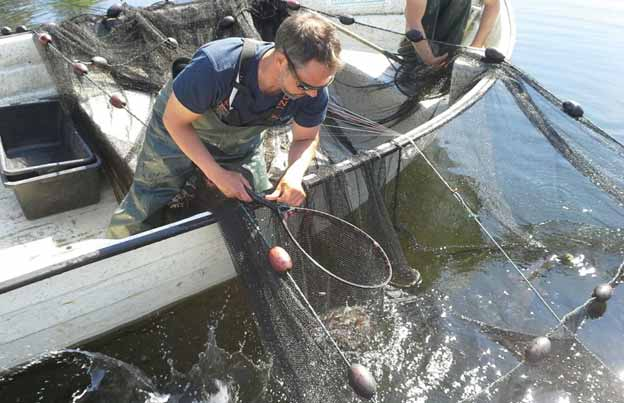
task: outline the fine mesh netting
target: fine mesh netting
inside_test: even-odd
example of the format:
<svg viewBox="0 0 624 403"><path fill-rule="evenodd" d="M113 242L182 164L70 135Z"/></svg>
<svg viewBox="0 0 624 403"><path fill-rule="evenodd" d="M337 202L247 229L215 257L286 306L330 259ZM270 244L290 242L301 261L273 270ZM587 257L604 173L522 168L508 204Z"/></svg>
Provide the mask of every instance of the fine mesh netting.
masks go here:
<svg viewBox="0 0 624 403"><path fill-rule="evenodd" d="M624 355L615 348L624 329L624 316L619 308L624 299L617 285L621 282L624 229L623 146L585 118L573 118L562 112L563 103L512 65L487 63L473 53L450 47L450 66L436 71L410 59L387 62L381 75L371 78L351 63L334 81L329 116L322 128L321 151L307 183L307 207L324 211L354 223L381 244L392 263L393 279L386 289L365 290L343 284L315 267L294 245L271 210L235 204L225 210L221 225L232 259L249 296L264 350L272 356L271 381L264 400L272 402L345 402L357 400L347 381L348 362L367 365L379 384L375 399L380 402L621 402ZM127 89L153 95L170 76L171 61L191 54L204 42L227 35L258 36L257 29L269 40L286 11L269 1L250 9L244 2L195 2L180 8L164 4L141 10L126 7L123 19L106 22L99 17L83 16L49 28L60 51L67 59L87 61L94 56L104 56L111 66L105 69L92 68L88 80L74 75L66 60L49 49L43 51L68 107L97 94ZM303 222L293 224L296 233L310 241L305 247L322 258L330 248L334 256L323 264L349 267L350 256L359 253L358 244ZM272 270L266 257L271 246L283 246L293 258L292 280ZM461 96L475 86L469 102L453 96L458 84L453 80L460 64L478 72L464 86ZM119 168L113 152L107 160L121 194L132 179L128 169ZM548 337L549 353L526 356L526 351L538 337ZM615 293L609 300L592 298L593 288L602 283ZM235 16L237 23L225 30L219 26L225 15ZM374 266L359 271L358 279L374 275ZM390 34L387 47L398 43L398 37ZM174 37L179 45L172 47L168 37ZM435 124L421 125L437 117Z"/></svg>
<svg viewBox="0 0 624 403"><path fill-rule="evenodd" d="M423 134L416 142L343 106L332 105L343 113L331 123L356 144L370 137L386 137L395 147L357 154L350 162L319 169L308 190L308 205L343 217L368 232L386 248L398 275L420 270L424 281L421 286L390 285L381 293L347 287L317 271L292 247L271 214L234 215L237 224L223 226L237 269L244 277L254 276L250 290L265 348L281 358L273 362L284 401L357 401L347 385L344 363L287 280L272 271L266 260L267 245L283 245L295 259L292 275L350 362L359 362L369 367L379 383L376 401L391 402L553 402L622 402L620 373L624 357L612 351L623 325L617 286L622 280L624 214L622 208L622 144L583 118L574 119L564 113L559 100L514 66L483 64L482 79L492 79L492 88L470 108L466 108L440 127ZM595 287L603 282L616 292L608 302L591 297ZM540 337L547 337L547 353L527 353ZM345 260L358 249L343 244ZM258 225L259 230L239 231L243 225ZM328 243L341 235L326 236ZM325 138L325 146L335 140Z"/></svg>

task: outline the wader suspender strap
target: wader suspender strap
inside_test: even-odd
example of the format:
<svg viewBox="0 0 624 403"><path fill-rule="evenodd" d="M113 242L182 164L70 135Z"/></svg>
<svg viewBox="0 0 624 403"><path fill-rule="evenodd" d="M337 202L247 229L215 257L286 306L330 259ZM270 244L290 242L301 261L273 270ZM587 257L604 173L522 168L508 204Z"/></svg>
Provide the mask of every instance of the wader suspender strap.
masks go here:
<svg viewBox="0 0 624 403"><path fill-rule="evenodd" d="M242 83L245 79L249 62L255 57L257 41L251 39L243 38L243 47L241 53L237 75L233 84L233 88L228 100L228 108L230 112L227 120L232 120L236 114L239 125L242 125L240 121L240 117L238 113L233 113L233 103L238 92L243 92L253 99L253 93L246 87ZM254 120L254 124L260 122L261 124L270 126L279 120L281 113L287 106L290 100L288 96L284 95L274 108L263 113L258 119Z"/></svg>

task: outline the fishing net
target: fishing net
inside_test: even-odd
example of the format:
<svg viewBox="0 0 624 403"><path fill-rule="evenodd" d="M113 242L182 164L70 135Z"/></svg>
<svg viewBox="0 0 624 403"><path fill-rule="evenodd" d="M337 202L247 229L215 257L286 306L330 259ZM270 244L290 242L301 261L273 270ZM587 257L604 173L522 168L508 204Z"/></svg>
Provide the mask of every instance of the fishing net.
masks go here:
<svg viewBox="0 0 624 403"><path fill-rule="evenodd" d="M564 103L512 65L489 63L465 53L467 61L481 69L474 82L480 98L473 103L451 105L446 118L430 128L405 134L383 126L344 104L333 103L333 119L326 122L322 144L328 154L338 145L351 144L354 156L330 166L318 166L308 188L308 205L347 219L371 234L388 250L398 274L420 269L423 285L393 283L380 292L361 291L324 276L293 248L270 213L259 210L243 215L239 209L222 224L237 269L246 283L261 285L249 289L265 348L279 358L273 362L279 388L270 389L286 401L358 401L346 384L346 367L338 351L313 317L303 298L285 278L272 270L266 258L269 246L283 245L294 258L293 279L349 361L367 365L379 383L376 402L553 402L621 402L623 355L613 351L624 323L619 305L624 301L617 288L623 279L624 209L622 172L624 146L582 116L570 117L570 103ZM382 139L387 145L368 152L361 145ZM344 250L345 259L357 249Z"/></svg>
<svg viewBox="0 0 624 403"><path fill-rule="evenodd" d="M149 119L149 111L155 95L172 76L173 63L180 58L190 58L199 47L210 41L230 36L259 38L246 0L233 1L216 0L191 2L177 6L172 2L160 2L146 8L137 8L124 4L118 17L108 18L104 15L80 15L57 24L46 24L40 28L40 32L48 32L52 37L52 46L41 46L40 50L66 109L71 113L83 133L95 133L88 139L103 157L106 170L118 198L122 198L130 186L145 125ZM127 119L125 127L106 130L98 125L97 117L102 114L111 116L110 121ZM115 95L127 104L126 115L116 116L108 100ZM88 74L75 74L73 62L80 62L88 68ZM104 58L105 64L99 61L93 57Z"/></svg>
<svg viewBox="0 0 624 403"><path fill-rule="evenodd" d="M332 104L322 131L321 152L308 183L307 205L347 220L370 234L384 248L393 266L393 279L388 287L366 291L346 285L317 269L292 243L271 210L235 204L223 209L221 225L232 259L249 296L264 349L273 357L271 380L266 402L343 402L357 400L346 379L349 362L367 365L378 382L377 402L528 402L532 401L621 402L623 355L615 348L624 329L624 317L618 308L624 301L616 287L622 280L624 182L622 178L624 146L580 115L573 104L565 104L512 65L485 60L478 54L453 47L449 67L437 71L408 58L399 60L380 54L387 68L373 79L349 65L332 85ZM89 61L94 56L105 56L110 67L93 67L87 78L75 75L66 59L48 48L44 51L65 102L70 108L104 88L107 92L136 91L153 95L169 77L172 60L190 55L205 42L226 35L257 36L256 27L269 39L285 12L283 7L248 8L243 2L192 2L185 11L163 3L143 10L126 7L122 18L110 20L85 15L49 28L58 49L69 60ZM112 144L99 144L121 190L131 182L131 170L114 161L120 158ZM294 261L290 276L273 272L266 255L272 246L283 246ZM341 233L319 235L320 229L302 224L296 229L318 244L309 247L321 254ZM460 65L478 73L461 86L455 79ZM387 45L400 47L390 53L400 55L406 46L390 31ZM220 24L225 15L234 15L237 23L226 29ZM355 245L344 250L345 260L358 249ZM170 46L169 36L177 39L178 47Z"/></svg>

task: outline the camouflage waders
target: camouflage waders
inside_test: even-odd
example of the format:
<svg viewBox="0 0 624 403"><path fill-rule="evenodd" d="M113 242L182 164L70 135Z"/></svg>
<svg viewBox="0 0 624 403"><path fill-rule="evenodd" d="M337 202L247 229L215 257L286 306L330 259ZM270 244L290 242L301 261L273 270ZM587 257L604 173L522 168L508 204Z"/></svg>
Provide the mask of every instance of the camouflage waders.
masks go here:
<svg viewBox="0 0 624 403"><path fill-rule="evenodd" d="M112 238L125 237L153 228L147 221L152 215L170 202L197 169L189 158L181 151L165 128L162 119L166 104L172 91L172 80L161 90L156 100L141 151L138 157L136 170L133 183L129 191L114 214L106 235ZM268 126L239 127L227 125L220 120L213 110L209 110L192 124L199 137L219 164L226 169L238 171L244 174L257 191L269 190L272 186L267 175L262 146L262 133Z"/></svg>

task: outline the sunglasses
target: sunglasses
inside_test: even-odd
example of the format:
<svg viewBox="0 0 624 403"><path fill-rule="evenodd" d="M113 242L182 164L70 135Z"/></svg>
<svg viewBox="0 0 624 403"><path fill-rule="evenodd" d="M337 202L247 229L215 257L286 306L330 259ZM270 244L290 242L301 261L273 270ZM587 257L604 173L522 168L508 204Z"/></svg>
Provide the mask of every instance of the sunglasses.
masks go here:
<svg viewBox="0 0 624 403"><path fill-rule="evenodd" d="M296 71L295 65L294 64L289 57L286 51L282 50L285 57L288 63L289 68L293 74L297 82L296 87L303 91L309 91L313 90L320 91L332 84L335 78L335 75L332 75L330 81L324 85L320 86L314 86L306 83L305 81L301 80Z"/></svg>

